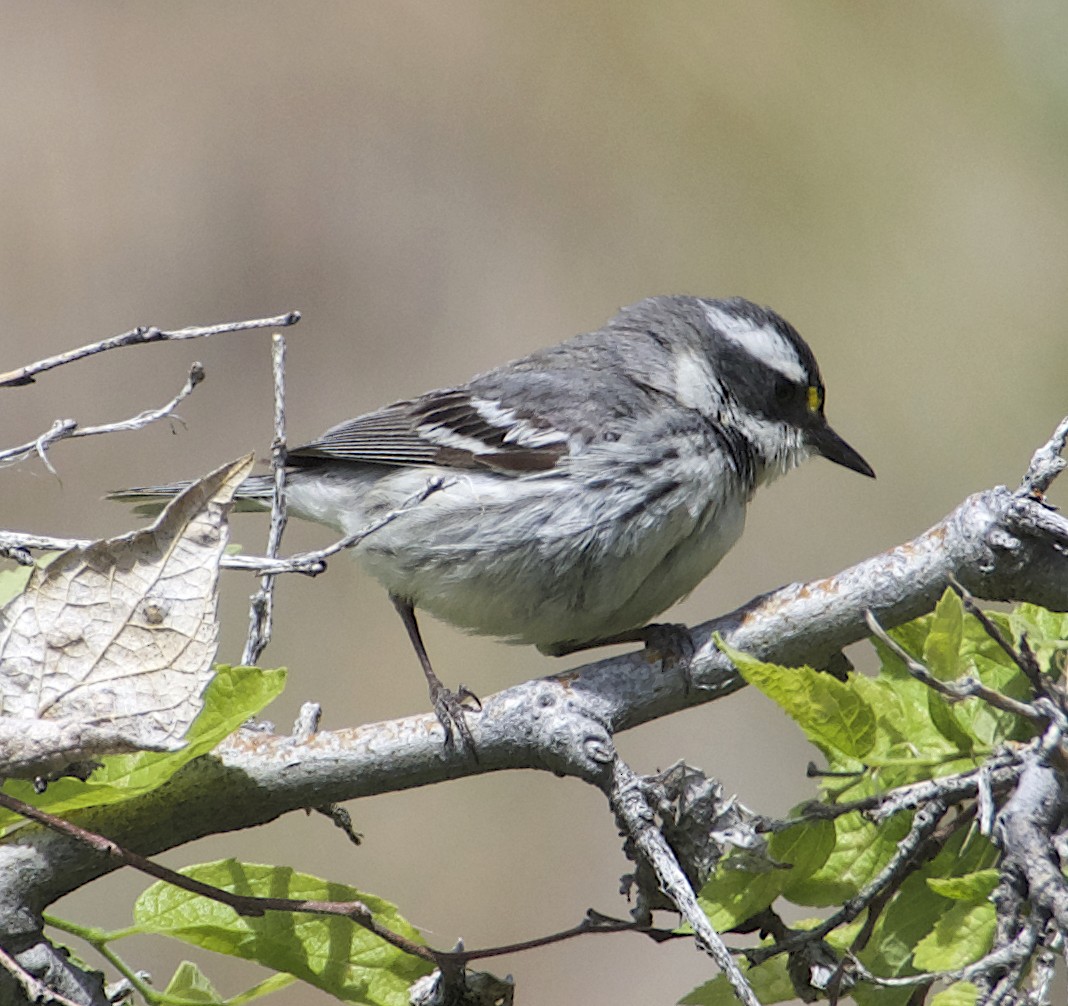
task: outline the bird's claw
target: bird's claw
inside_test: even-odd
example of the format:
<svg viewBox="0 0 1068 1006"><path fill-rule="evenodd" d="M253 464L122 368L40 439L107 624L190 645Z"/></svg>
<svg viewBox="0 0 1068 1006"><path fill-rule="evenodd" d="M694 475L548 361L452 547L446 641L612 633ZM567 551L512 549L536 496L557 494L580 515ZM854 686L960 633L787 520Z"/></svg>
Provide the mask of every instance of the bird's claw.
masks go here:
<svg viewBox="0 0 1068 1006"><path fill-rule="evenodd" d="M651 662L661 662L664 669L688 668L697 652L688 626L681 623L652 623L643 627L646 657Z"/></svg>
<svg viewBox="0 0 1068 1006"><path fill-rule="evenodd" d="M482 707L477 695L462 685L458 691L454 692L443 686L431 692L431 699L435 713L444 730L446 748L455 744L455 735L459 735L459 746L470 751L477 761L477 754L472 736L465 717L467 712L480 712Z"/></svg>

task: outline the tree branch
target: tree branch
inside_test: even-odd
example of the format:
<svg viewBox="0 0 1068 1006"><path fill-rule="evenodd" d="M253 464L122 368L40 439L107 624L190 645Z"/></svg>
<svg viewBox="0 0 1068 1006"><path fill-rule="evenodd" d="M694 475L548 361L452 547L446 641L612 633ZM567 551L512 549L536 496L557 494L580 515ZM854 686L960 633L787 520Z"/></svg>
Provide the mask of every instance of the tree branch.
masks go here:
<svg viewBox="0 0 1068 1006"><path fill-rule="evenodd" d="M617 820L639 854L654 871L661 891L675 907L686 923L693 929L696 942L715 962L728 979L737 998L746 1006L760 1006L751 987L719 935L713 928L699 904L692 886L656 821L655 815L647 800L639 779L626 763L617 756L612 763L611 772L603 787Z"/></svg>
<svg viewBox="0 0 1068 1006"><path fill-rule="evenodd" d="M1028 896L1033 904L1052 918L1063 940L1068 931L1068 888L1057 853L1050 841L1068 809L1068 805L1062 772L1056 771L1040 753L1032 753L1020 777L1017 787L998 817L994 834L1005 854L1004 870L1017 871L1026 881Z"/></svg>

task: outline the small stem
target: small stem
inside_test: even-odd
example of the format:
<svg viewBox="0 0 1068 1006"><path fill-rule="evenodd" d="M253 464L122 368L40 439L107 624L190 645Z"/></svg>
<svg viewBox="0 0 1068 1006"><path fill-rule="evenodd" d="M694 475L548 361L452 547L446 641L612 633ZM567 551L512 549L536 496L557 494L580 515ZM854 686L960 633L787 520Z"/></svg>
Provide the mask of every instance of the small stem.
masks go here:
<svg viewBox="0 0 1068 1006"><path fill-rule="evenodd" d="M287 461L285 387L286 341L281 332L272 335L272 366L274 397L274 437L272 445L272 468L274 480L274 490L266 555L269 560L277 559L287 519L285 482ZM274 588L276 572L267 572L262 575L260 589L251 597L249 629L242 659L244 665L256 665L272 636Z"/></svg>
<svg viewBox="0 0 1068 1006"><path fill-rule="evenodd" d="M179 341L253 329L266 328L288 327L297 323L301 317L298 311L267 318L199 327L189 327L178 330L165 331L155 327L139 327L121 335L98 341L16 369L5 373L0 373L0 386L19 386L33 383L35 375L74 362L83 358L113 349L164 341Z"/></svg>

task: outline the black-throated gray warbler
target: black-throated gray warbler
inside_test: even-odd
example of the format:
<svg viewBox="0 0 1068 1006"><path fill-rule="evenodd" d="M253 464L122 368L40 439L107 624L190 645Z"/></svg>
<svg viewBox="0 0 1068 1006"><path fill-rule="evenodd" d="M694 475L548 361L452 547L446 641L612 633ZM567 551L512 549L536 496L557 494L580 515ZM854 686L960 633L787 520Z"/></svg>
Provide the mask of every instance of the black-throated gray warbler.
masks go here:
<svg viewBox="0 0 1068 1006"><path fill-rule="evenodd" d="M824 389L815 358L796 330L776 313L747 301L664 295L625 308L604 327L479 375L463 386L437 390L349 420L289 453L287 496L291 512L350 534L400 512L352 548L367 570L386 587L406 626L427 677L434 706L449 739L454 724L468 742L463 692L451 693L436 678L418 632L416 608L470 631L533 645L554 656L607 641L651 639L649 621L692 590L718 563L742 533L746 506L756 489L815 453L866 476L875 476L867 462L830 428L824 416ZM269 507L273 479L256 475L242 484L238 497ZM117 498L173 495L181 485L125 490ZM428 479L441 485L427 494Z"/></svg>

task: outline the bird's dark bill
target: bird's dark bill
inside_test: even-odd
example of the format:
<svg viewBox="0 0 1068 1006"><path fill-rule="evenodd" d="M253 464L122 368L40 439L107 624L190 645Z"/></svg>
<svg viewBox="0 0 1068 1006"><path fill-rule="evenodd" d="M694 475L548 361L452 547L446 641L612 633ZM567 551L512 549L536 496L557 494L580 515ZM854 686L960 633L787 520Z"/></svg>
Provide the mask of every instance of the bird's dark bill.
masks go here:
<svg viewBox="0 0 1068 1006"><path fill-rule="evenodd" d="M809 435L809 443L817 453L831 461L863 475L874 478L875 472L859 453L828 426L824 426Z"/></svg>

